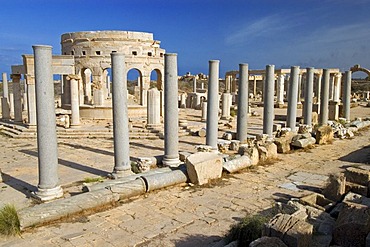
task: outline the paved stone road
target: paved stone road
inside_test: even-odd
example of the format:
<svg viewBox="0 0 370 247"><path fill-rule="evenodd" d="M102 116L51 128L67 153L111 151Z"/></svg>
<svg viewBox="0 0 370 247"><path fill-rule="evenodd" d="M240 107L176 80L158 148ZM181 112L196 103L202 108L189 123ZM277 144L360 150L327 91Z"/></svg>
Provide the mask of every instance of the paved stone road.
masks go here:
<svg viewBox="0 0 370 247"><path fill-rule="evenodd" d="M321 146L307 151L299 151L285 155L279 155L279 160L272 164L267 164L258 168L227 176L211 185L200 187L191 187L186 184L150 193L126 202L112 209L89 216L76 217L74 221L45 226L23 233L21 237L0 237L0 246L167 246L211 246L220 240L230 227L245 215L267 210L277 201L285 201L292 197L297 197L310 192L299 186L294 189L287 188L282 185L294 182L306 185L310 188L320 188L325 177L320 175L339 172L347 165L368 162L368 148L370 130L362 131L354 140L336 140L334 144ZM4 173L11 175L9 181L18 178L18 184L13 187L9 182L1 183L0 193L1 203L14 202L19 208L31 203L25 197L28 190L38 183L34 172L37 167L35 144L31 141L9 139L0 136L0 149L1 167ZM61 182L65 185L82 178L88 174L92 176L105 174L113 168L112 142L93 139L83 142L75 140L59 145L59 157L63 157L61 172ZM142 155L138 152L145 146L152 149L153 154L162 152L161 140L136 144L138 148L132 155ZM188 137L182 141L189 144L203 142L198 138Z"/></svg>

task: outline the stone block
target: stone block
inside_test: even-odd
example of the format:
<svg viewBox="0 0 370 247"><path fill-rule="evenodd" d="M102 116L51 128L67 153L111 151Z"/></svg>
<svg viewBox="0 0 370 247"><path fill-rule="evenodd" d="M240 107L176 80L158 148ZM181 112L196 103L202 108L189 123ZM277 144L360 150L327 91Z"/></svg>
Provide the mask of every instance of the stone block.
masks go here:
<svg viewBox="0 0 370 247"><path fill-rule="evenodd" d="M223 163L222 161L222 157L214 153L196 153L189 156L186 160L186 165L187 171L190 181L194 184L198 184L200 185L208 183L209 180L212 179L220 178L222 174L222 167Z"/></svg>
<svg viewBox="0 0 370 247"><path fill-rule="evenodd" d="M345 191L346 177L342 173L338 175L331 174L330 176L329 174L329 180L322 192L323 195L327 198L333 201L337 201L341 200L341 199L345 193Z"/></svg>
<svg viewBox="0 0 370 247"><path fill-rule="evenodd" d="M323 195L317 193L313 193L311 194L300 198L300 203L302 203L304 205L309 205L320 210L324 211L329 208L333 206L334 202L325 198Z"/></svg>
<svg viewBox="0 0 370 247"><path fill-rule="evenodd" d="M299 124L298 131L299 134L303 134L308 133L310 134L312 131L312 126L304 124Z"/></svg>
<svg viewBox="0 0 370 247"><path fill-rule="evenodd" d="M337 220L335 226L333 233L333 241L337 244L343 247L361 246L365 246L367 236L370 230L370 219L369 208L363 205L352 203L345 203L343 208L340 212Z"/></svg>
<svg viewBox="0 0 370 247"><path fill-rule="evenodd" d="M271 237L277 237L281 239L288 247L307 247L311 246L313 227L312 225L306 222L287 214L278 214L272 218L269 222L265 224L264 229L264 233L263 235Z"/></svg>
<svg viewBox="0 0 370 247"><path fill-rule="evenodd" d="M240 155L244 155L248 156L251 160L251 165L257 165L259 161L259 153L257 147L253 145L254 146L248 146L250 145L242 144L244 145L240 145L238 152Z"/></svg>
<svg viewBox="0 0 370 247"><path fill-rule="evenodd" d="M347 169L346 167L345 173L346 181L362 185L366 186L369 184L370 178L370 171L359 168L353 167L348 167Z"/></svg>
<svg viewBox="0 0 370 247"><path fill-rule="evenodd" d="M343 203L354 203L364 205L370 208L370 198L367 197L362 195L350 192L348 193L347 193L343 200Z"/></svg>
<svg viewBox="0 0 370 247"><path fill-rule="evenodd" d="M290 145L292 141L292 140L295 135L293 132L288 131L283 134L283 130L282 133L281 131L282 135L278 138L275 138L274 143L276 144L277 148L277 152L280 153L286 153L290 151L291 150Z"/></svg>
<svg viewBox="0 0 370 247"><path fill-rule="evenodd" d="M324 144L332 142L333 138L334 138L334 134L332 128L329 126L320 126L316 131L316 143L319 144Z"/></svg>
<svg viewBox="0 0 370 247"><path fill-rule="evenodd" d="M219 139L217 143L218 149L219 152L224 153L228 151L231 143L230 141Z"/></svg>
<svg viewBox="0 0 370 247"><path fill-rule="evenodd" d="M237 151L239 150L240 142L239 140L232 140L230 144L230 145L229 149L233 151Z"/></svg>
<svg viewBox="0 0 370 247"><path fill-rule="evenodd" d="M306 148L316 143L316 139L312 137L308 138L300 139L294 141L294 142L291 143L292 146L299 148Z"/></svg>
<svg viewBox="0 0 370 247"><path fill-rule="evenodd" d="M287 246L281 239L274 237L270 237L264 236L255 240L249 244L249 247L287 247Z"/></svg>
<svg viewBox="0 0 370 247"><path fill-rule="evenodd" d="M281 131L282 127L282 125L280 124L273 124L273 132L280 131Z"/></svg>
<svg viewBox="0 0 370 247"><path fill-rule="evenodd" d="M233 138L233 137L232 133L226 132L225 132L222 137L222 139L231 141Z"/></svg>
<svg viewBox="0 0 370 247"><path fill-rule="evenodd" d="M186 158L192 154L188 152L186 152L182 151L184 152L179 152L179 157L180 161L185 162Z"/></svg>
<svg viewBox="0 0 370 247"><path fill-rule="evenodd" d="M351 192L355 193L365 196L369 195L368 194L368 187L366 186L361 185L354 183L353 183L346 181L346 184L345 189L346 193Z"/></svg>

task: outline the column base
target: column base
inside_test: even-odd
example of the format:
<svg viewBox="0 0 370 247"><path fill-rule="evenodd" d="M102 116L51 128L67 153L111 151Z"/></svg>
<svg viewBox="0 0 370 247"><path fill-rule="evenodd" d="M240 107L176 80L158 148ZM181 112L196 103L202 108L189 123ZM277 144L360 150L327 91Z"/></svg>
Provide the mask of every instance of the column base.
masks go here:
<svg viewBox="0 0 370 247"><path fill-rule="evenodd" d="M32 193L32 197L42 202L50 201L55 199L60 198L63 196L63 189L60 187L62 186L57 186L57 187L49 189L44 189L38 188L38 190L37 191Z"/></svg>
<svg viewBox="0 0 370 247"><path fill-rule="evenodd" d="M117 179L129 176L134 174L131 170L131 169L127 170L117 171L113 171L113 172L108 174L108 177L111 179Z"/></svg>
<svg viewBox="0 0 370 247"><path fill-rule="evenodd" d="M72 124L71 123L70 128L75 129L81 128L81 125L79 124L73 125L75 124Z"/></svg>
<svg viewBox="0 0 370 247"><path fill-rule="evenodd" d="M180 162L179 157L173 158L169 158L163 157L162 164L163 166L168 167L177 167L181 164L181 160Z"/></svg>

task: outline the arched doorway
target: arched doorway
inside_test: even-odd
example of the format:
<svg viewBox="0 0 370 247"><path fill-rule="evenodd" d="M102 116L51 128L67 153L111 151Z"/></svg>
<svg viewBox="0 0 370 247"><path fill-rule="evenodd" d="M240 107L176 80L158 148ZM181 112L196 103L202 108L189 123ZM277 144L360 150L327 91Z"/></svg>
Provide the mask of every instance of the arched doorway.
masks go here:
<svg viewBox="0 0 370 247"><path fill-rule="evenodd" d="M142 74L140 70L136 68L133 68L128 70L127 75L127 79L128 99L128 104L131 105L139 105L141 101L141 94L143 86L142 79Z"/></svg>
<svg viewBox="0 0 370 247"><path fill-rule="evenodd" d="M162 74L160 70L159 69L155 69L151 71L150 78L150 88L154 88L155 87L159 90L163 90L162 79Z"/></svg>

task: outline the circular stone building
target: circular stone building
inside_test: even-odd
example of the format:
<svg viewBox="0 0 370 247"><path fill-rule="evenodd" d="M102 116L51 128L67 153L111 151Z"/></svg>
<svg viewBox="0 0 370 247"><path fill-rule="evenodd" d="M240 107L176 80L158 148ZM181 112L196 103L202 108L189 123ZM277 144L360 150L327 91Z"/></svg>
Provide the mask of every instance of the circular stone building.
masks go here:
<svg viewBox="0 0 370 247"><path fill-rule="evenodd" d="M165 50L160 47L160 41L153 40L153 33L122 31L85 31L83 32L75 32L62 34L61 39L62 55L73 55L75 60L75 66L76 74L81 76L80 87L80 104L86 104L103 105L105 99L109 96L110 90L109 77L111 65L111 53L120 52L125 54L126 71L133 69L137 70L139 74L138 82L140 90L140 103L145 106L145 97L142 97L150 87L150 75L155 70L157 77L157 86L159 90L162 89L162 85L164 70L164 56ZM69 92L69 84L65 83L64 88L64 92ZM68 104L69 95L66 95L63 100Z"/></svg>

